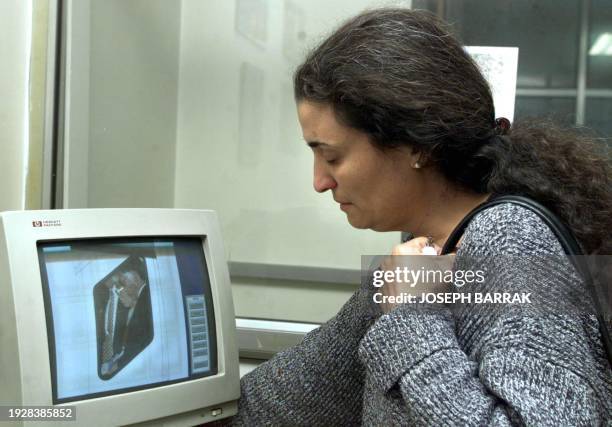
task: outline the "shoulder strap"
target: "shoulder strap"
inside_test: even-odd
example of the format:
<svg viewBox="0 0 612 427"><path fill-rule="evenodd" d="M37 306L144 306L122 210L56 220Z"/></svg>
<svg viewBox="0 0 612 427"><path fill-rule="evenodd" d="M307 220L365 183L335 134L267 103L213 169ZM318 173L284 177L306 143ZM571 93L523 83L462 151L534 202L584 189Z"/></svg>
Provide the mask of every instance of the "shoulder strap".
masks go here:
<svg viewBox="0 0 612 427"><path fill-rule="evenodd" d="M594 304L604 347L610 364L612 367L612 341L603 314L600 299L595 288L592 276L581 248L575 237L568 227L553 213L541 204L527 197L511 195L494 196L468 213L452 232L442 248L441 254L445 255L455 250L458 243L472 219L481 212L494 206L505 203L510 203L521 206L537 214L542 221L551 229L559 241L564 251L585 282Z"/></svg>
<svg viewBox="0 0 612 427"><path fill-rule="evenodd" d="M583 252L575 238L568 228L552 212L541 204L527 197L510 195L505 195L492 198L477 207L467 214L459 224L453 231L447 240L442 250L442 254L446 254L452 252L472 219L479 213L494 206L505 203L510 203L524 207L536 213L553 232L560 242L566 254L571 255L583 255ZM580 267L579 271L582 275L582 270Z"/></svg>

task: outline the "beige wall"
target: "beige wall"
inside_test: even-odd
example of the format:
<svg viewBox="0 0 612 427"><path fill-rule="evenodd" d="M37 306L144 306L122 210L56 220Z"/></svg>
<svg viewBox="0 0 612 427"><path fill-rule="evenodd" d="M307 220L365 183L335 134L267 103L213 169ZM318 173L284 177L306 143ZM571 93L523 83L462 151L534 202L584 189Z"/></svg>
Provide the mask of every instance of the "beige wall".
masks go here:
<svg viewBox="0 0 612 427"><path fill-rule="evenodd" d="M26 168L28 151L28 90L29 46L31 18L30 2L12 1L0 1L0 28L2 28L2 35L0 42L0 109L0 211L24 209L25 203L25 182L27 174Z"/></svg>
<svg viewBox="0 0 612 427"><path fill-rule="evenodd" d="M64 207L77 208L92 207L172 207L174 200L174 187L180 24L181 2L161 0L78 0L70 3L67 36L67 84L66 103Z"/></svg>
<svg viewBox="0 0 612 427"><path fill-rule="evenodd" d="M93 2L91 9L90 140L89 163L89 207L172 207L173 203L178 79L180 21L180 1L144 0L137 1L105 0Z"/></svg>

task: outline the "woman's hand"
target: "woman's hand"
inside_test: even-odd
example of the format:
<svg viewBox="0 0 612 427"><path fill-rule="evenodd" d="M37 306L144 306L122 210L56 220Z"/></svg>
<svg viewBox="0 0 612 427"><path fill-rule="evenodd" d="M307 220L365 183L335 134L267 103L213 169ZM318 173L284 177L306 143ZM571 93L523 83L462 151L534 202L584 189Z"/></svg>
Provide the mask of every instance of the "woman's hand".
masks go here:
<svg viewBox="0 0 612 427"><path fill-rule="evenodd" d="M430 239L426 237L418 237L404 243L394 246L390 256L386 257L380 265L380 269L384 272L393 272L393 275L387 274L385 278L393 276L395 280L386 280L381 290L383 296L381 306L383 312L388 313L400 304L389 301L395 299L386 297L397 297L401 295L414 295L415 300L419 301L422 293L430 293L447 292L451 288L449 284L442 282L429 280L433 275L426 276L427 272L431 272L448 270L452 265L452 257L437 257L442 250L439 246L429 243Z"/></svg>
<svg viewBox="0 0 612 427"><path fill-rule="evenodd" d="M417 237L400 244L394 246L392 250L391 255L423 255L423 251L428 247L432 247L436 250L436 254L440 254L441 250L439 246L434 243L429 244L430 238L426 237Z"/></svg>

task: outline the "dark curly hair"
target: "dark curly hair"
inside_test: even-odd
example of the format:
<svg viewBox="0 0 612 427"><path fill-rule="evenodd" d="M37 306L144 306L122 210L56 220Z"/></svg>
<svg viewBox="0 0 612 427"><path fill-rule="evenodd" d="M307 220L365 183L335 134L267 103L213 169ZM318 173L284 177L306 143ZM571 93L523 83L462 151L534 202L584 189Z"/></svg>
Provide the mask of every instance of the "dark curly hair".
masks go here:
<svg viewBox="0 0 612 427"><path fill-rule="evenodd" d="M612 254L612 167L603 146L587 135L568 129L562 129L547 121L518 122L507 132L496 125L493 99L488 84L475 63L453 36L446 25L428 12L406 9L386 8L367 11L349 20L311 52L294 73L294 88L296 101L307 100L332 104L339 122L369 134L375 146L385 150L407 144L419 151L450 181L477 193L511 194L527 196L540 202L557 214L572 230L587 254Z"/></svg>

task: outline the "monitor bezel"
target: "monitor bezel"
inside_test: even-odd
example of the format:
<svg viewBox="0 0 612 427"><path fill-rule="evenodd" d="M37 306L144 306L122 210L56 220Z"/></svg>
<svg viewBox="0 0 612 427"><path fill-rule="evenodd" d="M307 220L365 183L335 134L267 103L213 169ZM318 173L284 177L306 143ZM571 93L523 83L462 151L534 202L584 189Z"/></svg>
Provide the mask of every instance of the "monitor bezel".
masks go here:
<svg viewBox="0 0 612 427"><path fill-rule="evenodd" d="M104 424L131 424L186 413L237 400L240 394L238 352L236 344L235 319L229 277L218 219L215 211L171 209L81 209L66 210L5 212L1 214L0 242L3 246L0 257L0 277L0 286L7 286L1 293L8 301L3 303L8 312L1 317L9 323L4 327L11 329L3 337L0 345L14 345L15 351L4 352L0 359L0 371L13 370L8 377L17 378L14 390L0 391L1 401L22 405L74 406L81 424L97 425L103 415ZM137 391L117 394L53 405L50 356L37 246L38 242L103 238L156 237L160 236L201 237L210 277L217 339L217 375ZM132 409L128 411L116 411L121 406Z"/></svg>

